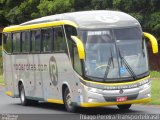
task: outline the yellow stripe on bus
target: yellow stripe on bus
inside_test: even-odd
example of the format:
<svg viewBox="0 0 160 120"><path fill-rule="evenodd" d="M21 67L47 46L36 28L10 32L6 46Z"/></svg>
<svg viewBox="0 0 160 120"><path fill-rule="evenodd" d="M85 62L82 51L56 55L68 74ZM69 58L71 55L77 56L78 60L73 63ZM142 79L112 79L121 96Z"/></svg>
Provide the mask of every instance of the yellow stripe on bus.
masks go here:
<svg viewBox="0 0 160 120"><path fill-rule="evenodd" d="M44 23L40 23L29 25L21 25L23 26L18 25L7 27L3 29L3 32L14 32L24 30L29 30L41 28L49 27L63 25L70 25L76 27L77 27L79 26L75 23L71 21L67 20L63 20L59 21L49 22Z"/></svg>
<svg viewBox="0 0 160 120"><path fill-rule="evenodd" d="M47 102L53 103L64 104L63 100L51 99L47 99Z"/></svg>
<svg viewBox="0 0 160 120"><path fill-rule="evenodd" d="M11 91L6 91L5 94L11 97L13 96L13 92Z"/></svg>
<svg viewBox="0 0 160 120"><path fill-rule="evenodd" d="M81 107L94 107L107 106L116 105L129 104L133 104L146 103L151 101L151 98L145 98L143 99L131 100L123 102L90 102L92 103L86 102L85 104L85 102L80 104Z"/></svg>

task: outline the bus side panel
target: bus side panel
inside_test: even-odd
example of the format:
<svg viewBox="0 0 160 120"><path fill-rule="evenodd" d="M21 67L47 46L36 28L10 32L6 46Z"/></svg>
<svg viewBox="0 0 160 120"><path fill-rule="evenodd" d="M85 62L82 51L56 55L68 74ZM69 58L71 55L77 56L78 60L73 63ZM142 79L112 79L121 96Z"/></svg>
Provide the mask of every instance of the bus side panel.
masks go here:
<svg viewBox="0 0 160 120"><path fill-rule="evenodd" d="M12 68L12 72L13 76L12 78L14 82L13 81L13 86L15 94L18 95L19 93L18 88L18 84L20 81L22 82L25 89L26 96L30 98L28 99L43 98L42 92L43 94L42 87L42 78L40 74L41 74L38 70L38 66L40 62L39 55L12 55L11 66L13 66Z"/></svg>
<svg viewBox="0 0 160 120"><path fill-rule="evenodd" d="M32 55L28 55L29 61L30 66L29 69L30 78L28 79L29 81L29 87L27 91L28 93L27 95L32 98L33 97L39 99L43 99L43 75L44 74L42 70L40 69L41 63L44 60L40 58L40 54L30 54Z"/></svg>
<svg viewBox="0 0 160 120"><path fill-rule="evenodd" d="M45 74L46 77L45 78L43 84L44 82L44 95L46 100L49 99L53 99L62 101L63 100L62 93L62 88L63 84L66 84L70 90L72 95L74 96L74 92L78 90L74 89L76 88L76 83L74 75L74 72L71 64L67 55L68 54L62 53L55 53L57 54L52 54L48 56L44 57L42 54L42 58L45 63L42 64L48 64L48 73Z"/></svg>
<svg viewBox="0 0 160 120"><path fill-rule="evenodd" d="M50 68L51 66L53 70L53 68L56 69L55 66L52 66L56 64L54 62L56 61L51 60L50 62L50 60L53 55L51 54L41 54L40 57L41 61L41 65L40 70L41 68L42 77L41 75L43 83L41 84L43 84L43 88L41 89L43 89L43 93L45 101L47 101L47 99L51 99L55 98L53 99L58 99L59 92L55 86L54 86L50 77L50 74L53 74L52 72L53 72L55 71L51 71L51 73L50 72Z"/></svg>
<svg viewBox="0 0 160 120"><path fill-rule="evenodd" d="M14 75L13 72L12 66L13 68L12 63L12 55L7 55L4 51L3 53L3 68L4 74L3 72L4 76L5 86L7 95L12 96L10 97L15 97L14 84L14 82L13 79L14 81L13 76Z"/></svg>

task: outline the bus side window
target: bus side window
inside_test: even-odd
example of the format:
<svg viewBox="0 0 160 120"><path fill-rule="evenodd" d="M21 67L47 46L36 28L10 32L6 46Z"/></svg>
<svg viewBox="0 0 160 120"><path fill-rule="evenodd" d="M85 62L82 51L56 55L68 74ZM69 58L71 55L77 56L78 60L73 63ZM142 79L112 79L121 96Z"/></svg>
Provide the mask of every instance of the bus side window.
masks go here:
<svg viewBox="0 0 160 120"><path fill-rule="evenodd" d="M33 30L31 33L31 40L32 46L31 44L32 48L32 52L40 52L41 48L41 31L39 30Z"/></svg>
<svg viewBox="0 0 160 120"><path fill-rule="evenodd" d="M3 45L4 49L7 53L11 53L12 51L12 44L11 33L4 33L3 36Z"/></svg>
<svg viewBox="0 0 160 120"><path fill-rule="evenodd" d="M63 52L64 53L65 52L66 54L67 50L66 43L64 36L63 30L62 27L57 27L55 28L54 29L54 51L57 52Z"/></svg>
<svg viewBox="0 0 160 120"><path fill-rule="evenodd" d="M22 32L22 52L26 53L24 52L30 52L30 31L26 31Z"/></svg>
<svg viewBox="0 0 160 120"><path fill-rule="evenodd" d="M13 33L13 53L19 53L20 51L20 33L18 31L17 33Z"/></svg>
<svg viewBox="0 0 160 120"><path fill-rule="evenodd" d="M52 38L53 40L53 29L49 28L50 29L43 29L42 32L42 46L43 44L42 51L45 52L51 52L52 50L53 42Z"/></svg>

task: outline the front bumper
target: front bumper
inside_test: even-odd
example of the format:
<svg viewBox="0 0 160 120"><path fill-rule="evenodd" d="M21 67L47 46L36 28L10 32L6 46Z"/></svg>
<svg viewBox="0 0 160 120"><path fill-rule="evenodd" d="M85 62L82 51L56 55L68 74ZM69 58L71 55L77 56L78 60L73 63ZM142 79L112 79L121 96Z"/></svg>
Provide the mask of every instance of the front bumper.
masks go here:
<svg viewBox="0 0 160 120"><path fill-rule="evenodd" d="M90 102L85 102L80 104L81 107L94 107L107 106L116 105L129 104L133 104L146 103L151 101L151 98L142 98L144 99L139 99L133 100L122 102L92 102L88 103Z"/></svg>
<svg viewBox="0 0 160 120"><path fill-rule="evenodd" d="M115 105L126 104L130 104L145 103L150 101L151 100L150 89L150 80L146 79L141 80L143 81L139 81L133 84L128 84L124 86L122 85L114 86L112 90L110 86L108 90L104 89L102 89L94 87L90 87L83 85L84 87L84 93L81 97L81 100L79 105L82 107L93 107L104 106ZM117 102L116 98L118 97L127 97L127 100L122 102ZM127 87L130 86L132 87ZM141 84L142 83L144 84Z"/></svg>

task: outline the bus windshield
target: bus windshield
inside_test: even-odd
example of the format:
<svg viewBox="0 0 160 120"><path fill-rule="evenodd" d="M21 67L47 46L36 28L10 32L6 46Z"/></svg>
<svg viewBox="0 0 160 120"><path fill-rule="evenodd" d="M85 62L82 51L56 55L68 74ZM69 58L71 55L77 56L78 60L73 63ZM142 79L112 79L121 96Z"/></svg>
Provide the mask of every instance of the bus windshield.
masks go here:
<svg viewBox="0 0 160 120"><path fill-rule="evenodd" d="M85 30L83 30L79 31L79 35L83 41L85 47L86 57L84 61L85 75L89 78L95 78L96 81L103 81L105 82L114 80L114 81L119 79L124 80L132 79L133 80L139 78L139 76L143 77L147 75L149 70L148 65L147 55L146 44L144 40L142 38L142 33L140 29L135 27L133 28L109 29Z"/></svg>

